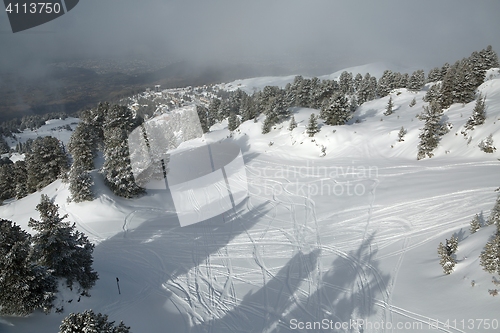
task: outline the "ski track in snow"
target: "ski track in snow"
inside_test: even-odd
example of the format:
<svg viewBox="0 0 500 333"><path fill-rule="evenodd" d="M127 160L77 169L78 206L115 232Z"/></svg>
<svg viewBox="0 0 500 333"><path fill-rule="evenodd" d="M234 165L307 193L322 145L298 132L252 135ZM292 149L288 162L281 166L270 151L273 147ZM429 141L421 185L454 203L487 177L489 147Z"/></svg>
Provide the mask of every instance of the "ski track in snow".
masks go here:
<svg viewBox="0 0 500 333"><path fill-rule="evenodd" d="M399 273L409 252L430 242L447 237L460 228L468 228L471 216L490 194L490 189L483 186L474 188L457 185L452 191L439 191L430 196L406 196L401 199L383 202L385 186L404 176L418 175L423 169L435 172L452 172L466 168L498 166L492 163L453 163L437 167L416 168L412 166L379 167L380 178L363 181L369 190L353 204L345 205L342 199L326 201L324 197L312 195L308 188L316 185L320 177L276 176L271 171L278 171L285 165L258 159L260 167L246 163L250 196L239 212L221 217L212 223L200 223L193 227L154 225L160 217L173 212L151 207L133 208L124 218L116 248L111 247L108 260L119 259L128 266L114 266L112 271L121 279L138 286L133 297L100 301L96 308L115 317L133 312L135 308L158 296L168 302L191 332L293 332L287 322L292 318L310 320L326 318L341 322L356 319L394 323L400 318L428 325L433 314L412 310L408 305L394 304L393 295L398 284ZM99 232L83 222L77 213L70 212L70 219L90 236L106 244ZM437 331L454 333L466 331L448 327L442 322L431 319ZM304 193L292 191L295 178L308 189ZM267 167L268 176L263 183L259 168ZM388 259L393 265L380 268L378 263ZM143 223L153 223L153 227L139 228ZM309 255L316 253L319 257L314 262ZM376 332L398 332L387 328ZM333 209L320 208L329 203ZM455 211L465 212L462 218ZM339 307L348 308L339 314ZM133 271L149 272L140 275ZM63 204L61 214L67 209Z"/></svg>
<svg viewBox="0 0 500 333"><path fill-rule="evenodd" d="M275 186L281 186L283 195L272 194L270 198L252 192L245 208L250 211L263 201L270 209L253 228L247 229L242 225L244 233L224 246L211 253L207 253L211 229L203 225L197 229L205 243L194 241L192 254L193 268L186 274L164 282L164 289L175 290L172 302L182 311L187 312L190 317L190 323L202 332L214 332L213 323L223 318L244 301L246 295L236 292L244 285L262 289L262 303L247 303L239 308L239 315L243 321L256 316L262 319L261 332L286 331L286 314L295 311L311 318L321 318L327 314L339 321L346 320L335 315L336 299L331 298L329 289L341 294L351 295L355 308L367 315L375 305L380 311L375 315L379 321L394 322L393 313L414 321L428 324L430 317L393 305L392 295L406 252L437 238L440 234L457 229L457 220L453 219L439 224L432 223L435 214L440 214L451 208L469 208L473 210L475 202L464 200L468 196L484 194L484 189L465 190L378 207L375 196L378 180L373 183L367 204L356 207L347 207L334 213L336 217L346 215L336 222L340 228L351 226L351 234L344 234L335 244L325 243L323 239L331 239L331 234L321 232L333 216L323 215L318 218L315 207L316 203L311 197L290 192L283 184L286 180L269 180L272 185L255 183L249 178L250 187L261 186L270 190ZM321 258L313 268L301 257L300 269L298 273L303 280L295 291L289 276L283 282L277 293L277 299L270 299L269 281L277 278L275 273L279 267L274 262L279 259L288 260L294 252L308 253L319 248L322 257L342 257L356 274L356 279L346 286L333 284L323 279L330 268ZM385 281L378 268L370 264L373 259L377 260L398 256L397 263L391 272L389 281ZM347 251L357 247L374 232L379 232L362 255L366 257L357 257ZM273 308L286 298L285 291L290 294L291 302L282 314L274 313ZM386 168L389 173L386 177L412 173L412 169ZM253 268L234 267L234 262L243 259L253 259ZM136 215L136 210L126 217L123 225L124 237L127 237L128 227ZM400 242L400 249L379 256L375 253ZM464 332L458 329L446 328L443 322L433 321L441 332ZM242 328L228 320L223 324L228 331L237 331ZM168 277L166 265L150 264ZM318 292L313 304L303 302L316 292ZM456 163L439 169L451 169L465 165ZM423 211L408 218L408 207L412 207L412 212ZM242 247L248 250L244 256L236 247ZM365 224L355 224L364 214ZM238 218L229 223L246 223ZM261 283L250 277L260 275ZM247 166L248 174L252 175L252 166ZM311 272L303 277L302 269ZM107 310L119 310L112 305ZM150 289L140 293L146 296ZM156 257L162 263L161 256ZM283 247L290 249L283 252Z"/></svg>

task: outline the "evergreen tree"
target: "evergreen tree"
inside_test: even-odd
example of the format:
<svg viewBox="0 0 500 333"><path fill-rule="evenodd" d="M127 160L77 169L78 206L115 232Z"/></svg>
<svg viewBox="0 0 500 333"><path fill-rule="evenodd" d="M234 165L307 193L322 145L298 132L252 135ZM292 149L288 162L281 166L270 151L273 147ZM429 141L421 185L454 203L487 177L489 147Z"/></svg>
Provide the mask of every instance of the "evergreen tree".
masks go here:
<svg viewBox="0 0 500 333"><path fill-rule="evenodd" d="M69 176L69 187L71 195L71 199L77 202L94 200L94 197L91 188L93 181L88 171L94 169L94 162L93 160L97 151L98 137L95 125L91 123L91 120L84 118L78 125L72 135L68 144L68 148L73 158L73 162L70 169Z"/></svg>
<svg viewBox="0 0 500 333"><path fill-rule="evenodd" d="M127 326L122 322L117 326L115 326L113 321L108 321L108 316L100 313L96 314L91 310L87 310L82 313L72 313L65 318L62 322L59 329L59 333L77 333L81 332L90 333L129 333L131 328Z"/></svg>
<svg viewBox="0 0 500 333"><path fill-rule="evenodd" d="M60 143L56 138L49 136L45 137L39 137L33 141L32 150L26 157L27 181L28 190L31 192L38 190L48 185L54 181L59 177L64 175L68 168L68 158Z"/></svg>
<svg viewBox="0 0 500 333"><path fill-rule="evenodd" d="M409 106L412 107L416 105L416 98L414 97L410 103Z"/></svg>
<svg viewBox="0 0 500 333"><path fill-rule="evenodd" d="M442 101L441 88L441 84L439 83L435 83L437 84L433 84L427 92L423 99L425 103L426 102L436 101L440 103Z"/></svg>
<svg viewBox="0 0 500 333"><path fill-rule="evenodd" d="M407 133L407 130L402 126L398 134L398 140L399 142L403 142L404 141L404 137Z"/></svg>
<svg viewBox="0 0 500 333"><path fill-rule="evenodd" d="M477 231L481 228L481 224L480 221L479 216L480 215L476 214L472 221L470 223L470 230L471 234L475 233Z"/></svg>
<svg viewBox="0 0 500 333"><path fill-rule="evenodd" d="M328 101L335 93L339 92L339 87L337 82L333 80L323 80L320 85L319 90L320 90L318 99L318 103L320 108L323 107L324 103Z"/></svg>
<svg viewBox="0 0 500 333"><path fill-rule="evenodd" d="M109 111L106 117L104 125L104 156L105 160L102 170L106 183L109 187L116 195L127 198L131 198L144 193L144 189L137 185L135 181L130 162L130 156L128 144L128 134L132 129L134 122L131 111L127 107L115 105Z"/></svg>
<svg viewBox="0 0 500 333"><path fill-rule="evenodd" d="M386 111L384 113L385 116L388 116L392 114L393 113L393 109L394 105L393 103L392 96L390 96L390 97L387 104L386 109Z"/></svg>
<svg viewBox="0 0 500 333"><path fill-rule="evenodd" d="M357 73L354 79L353 84L354 90L357 92L360 86L362 81L363 81L363 76L359 73Z"/></svg>
<svg viewBox="0 0 500 333"><path fill-rule="evenodd" d="M500 273L500 235L498 230L495 235L492 239L487 242L484 248L480 255L480 264L484 270L492 274L495 273Z"/></svg>
<svg viewBox="0 0 500 333"><path fill-rule="evenodd" d="M407 73L403 73L399 81L398 86L401 88L407 88L409 81L409 74Z"/></svg>
<svg viewBox="0 0 500 333"><path fill-rule="evenodd" d="M343 125L349 120L351 116L351 112L346 98L343 94L337 93L330 99L329 103L322 108L320 116L324 120L327 125Z"/></svg>
<svg viewBox="0 0 500 333"><path fill-rule="evenodd" d="M322 99L322 86L320 81L317 77L313 77L311 80L310 86L309 97L309 105L307 105L311 108L318 109L321 107Z"/></svg>
<svg viewBox="0 0 500 333"><path fill-rule="evenodd" d="M28 195L27 182L27 172L26 165L25 161L16 161L14 164L14 174L16 187L15 188L15 193L16 199L19 199L24 197Z"/></svg>
<svg viewBox="0 0 500 333"><path fill-rule="evenodd" d="M209 132L208 119L208 109L201 105L197 105L196 107L199 120L203 133L205 133Z"/></svg>
<svg viewBox="0 0 500 333"><path fill-rule="evenodd" d="M310 137L314 137L314 135L320 131L317 121L317 118L315 114L313 113L312 113L309 119L309 121L308 126L306 131L309 136Z"/></svg>
<svg viewBox="0 0 500 333"><path fill-rule="evenodd" d="M410 78L407 87L407 89L411 91L419 91L421 90L425 83L425 75L423 70L418 70L414 72L413 73Z"/></svg>
<svg viewBox="0 0 500 333"><path fill-rule="evenodd" d="M488 153L493 153L496 151L496 147L494 145L492 134L490 134L487 138L481 141L478 146L483 152Z"/></svg>
<svg viewBox="0 0 500 333"><path fill-rule="evenodd" d="M292 116L290 122L288 129L289 131L293 131L293 128L294 130L297 126L297 124L295 120L294 116Z"/></svg>
<svg viewBox="0 0 500 333"><path fill-rule="evenodd" d="M75 229L75 224L71 225L69 222L63 221L68 215L60 217L58 211L59 207L50 200L47 195L42 195L41 201L36 208L40 215L40 221L31 218L28 225L37 232L33 238L34 252L34 257L39 264L51 270L53 276L67 279L67 286L71 287L76 280L84 291L89 290L95 283L98 278L98 274L92 269L94 245L90 243L87 237Z"/></svg>
<svg viewBox="0 0 500 333"><path fill-rule="evenodd" d="M445 126L441 124L442 110L438 102L433 101L426 107L424 107L424 111L420 117L425 123L424 127L419 135L420 141L418 148L418 152L417 159L422 159L427 155L429 158L433 156L432 152L438 145L441 136L445 134L447 131Z"/></svg>
<svg viewBox="0 0 500 333"><path fill-rule="evenodd" d="M469 130L473 130L475 126L482 125L484 122L486 117L485 112L485 97L483 97L480 93L477 99L476 98L476 103L474 108L472 114L467 121L465 127L465 129Z"/></svg>
<svg viewBox="0 0 500 333"><path fill-rule="evenodd" d="M482 55L484 60L484 65L485 69L495 68L499 68L500 66L500 65L497 53L493 50L491 45L488 45L486 49L482 51Z"/></svg>
<svg viewBox="0 0 500 333"><path fill-rule="evenodd" d="M256 111L256 107L252 97L247 95L244 95L242 102L240 111L242 119L242 122L253 119L258 115Z"/></svg>
<svg viewBox="0 0 500 333"><path fill-rule="evenodd" d="M231 113L228 119L228 130L232 132L238 128L240 124L240 121L236 113L232 112Z"/></svg>
<svg viewBox="0 0 500 333"><path fill-rule="evenodd" d="M209 104L207 116L207 127L209 128L215 124L217 122L218 118L218 113L221 103L220 99L215 98L213 99L212 99L210 104Z"/></svg>
<svg viewBox="0 0 500 333"><path fill-rule="evenodd" d="M9 146L2 135L0 135L0 154L10 153L10 148Z"/></svg>
<svg viewBox="0 0 500 333"><path fill-rule="evenodd" d="M492 210L488 219L488 225L490 225L494 224L498 227L500 228L500 195L499 195L496 200L496 202Z"/></svg>
<svg viewBox="0 0 500 333"><path fill-rule="evenodd" d="M391 70L385 70L382 76L378 82L377 91L376 91L379 97L383 97L387 96L390 92L392 90L395 88L394 81L394 75Z"/></svg>
<svg viewBox="0 0 500 333"><path fill-rule="evenodd" d="M7 220L0 219L0 314L10 315L27 316L37 309L41 309L47 313L51 310L56 291L56 282L42 265L40 266L31 261L31 254L30 236L18 226Z"/></svg>
<svg viewBox="0 0 500 333"><path fill-rule="evenodd" d="M231 112L231 105L230 105L228 100L223 100L220 105L218 112L218 120L221 121L229 117Z"/></svg>
<svg viewBox="0 0 500 333"><path fill-rule="evenodd" d="M344 95L348 94L352 94L354 91L353 75L349 72L346 71L342 72L339 78L339 86L340 92L344 94Z"/></svg>
<svg viewBox="0 0 500 333"><path fill-rule="evenodd" d="M71 195L71 200L75 202L92 201L94 198L92 187L94 184L92 177L87 170L77 167L72 166L69 173L69 188Z"/></svg>
<svg viewBox="0 0 500 333"><path fill-rule="evenodd" d="M440 265L442 266L444 274L449 275L453 271L456 261L454 255L458 247L458 239L454 234L450 240L446 239L446 246L441 241L438 247L438 254L440 257Z"/></svg>
<svg viewBox="0 0 500 333"><path fill-rule="evenodd" d="M16 191L16 180L14 171L14 167L12 163L0 165L0 200L4 200L15 197Z"/></svg>
<svg viewBox="0 0 500 333"><path fill-rule="evenodd" d="M309 107L310 106L311 84L311 80L309 79L302 79L300 82L300 86L298 87L297 94L297 106L305 107Z"/></svg>
<svg viewBox="0 0 500 333"><path fill-rule="evenodd" d="M441 96L441 104L444 110L445 109L452 105L454 101L455 81L455 76L458 69L458 62L453 65L454 66L449 67L444 76L442 81L440 94Z"/></svg>
<svg viewBox="0 0 500 333"><path fill-rule="evenodd" d="M441 81L443 77L442 73L443 74L441 69L437 67L435 67L429 71L427 79L427 83Z"/></svg>

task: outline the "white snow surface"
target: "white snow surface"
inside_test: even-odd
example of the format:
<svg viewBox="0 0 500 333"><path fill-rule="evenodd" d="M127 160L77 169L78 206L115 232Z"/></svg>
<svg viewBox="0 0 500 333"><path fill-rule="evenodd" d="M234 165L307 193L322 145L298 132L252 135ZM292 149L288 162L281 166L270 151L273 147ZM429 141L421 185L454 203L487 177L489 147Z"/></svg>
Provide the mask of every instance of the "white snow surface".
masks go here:
<svg viewBox="0 0 500 333"><path fill-rule="evenodd" d="M500 150L490 155L480 151L477 144L490 134L500 148L500 76L498 68L489 71L486 82L478 89L486 96L487 121L470 133L471 143L460 133L474 106L474 102L464 105L455 104L444 113L454 127L443 137L433 158L416 161L419 130L424 124L414 116L422 111L424 91L412 93L402 89L393 92L394 114L383 116L389 96L363 104L347 126L322 126L321 132L311 139L304 133L309 115L317 110L298 108L293 110L298 127L290 133L287 120L265 135L261 135L262 115L257 123L245 121L230 139L226 122L213 126L211 132L195 142L233 140L243 149L250 197L234 212L181 229L169 193L156 191L134 200L118 198L106 189L98 172L94 171L96 200L84 203L67 203L68 185L56 181L41 191L0 207L0 217L13 220L26 229L30 217L39 218L35 208L43 193L54 199L63 213L96 243L94 267L100 275L89 299L64 290L55 304L64 307L64 313L47 315L37 312L26 318L0 317L0 333L57 332L62 319L71 312L79 312L89 309L108 314L111 320L124 321L135 332L424 332L497 332L485 325L498 325L500 304L487 290L499 288L492 283L492 276L481 269L478 256L495 228L486 226L471 236L468 225L477 212L487 218L498 194L494 191L500 184ZM438 245L455 232L460 239L455 270L449 277L443 274L437 254ZM299 329L300 325L347 323L351 320L366 320L365 327L356 329ZM397 134L402 125L409 131L402 142L397 142ZM320 158L321 146L326 146L326 156ZM117 291L116 276L120 279L121 295ZM417 105L407 106L415 96Z"/></svg>

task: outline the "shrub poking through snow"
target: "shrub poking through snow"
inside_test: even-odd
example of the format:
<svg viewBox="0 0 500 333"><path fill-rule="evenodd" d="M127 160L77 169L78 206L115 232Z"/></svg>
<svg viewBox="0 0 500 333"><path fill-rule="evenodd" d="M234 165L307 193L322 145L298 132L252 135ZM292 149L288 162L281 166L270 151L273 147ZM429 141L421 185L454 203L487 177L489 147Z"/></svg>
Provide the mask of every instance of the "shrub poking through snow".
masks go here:
<svg viewBox="0 0 500 333"><path fill-rule="evenodd" d="M458 239L454 234L450 240L446 239L446 246L441 241L438 247L438 254L440 257L440 265L442 266L444 274L449 275L453 271L456 261L454 255L458 247Z"/></svg>
<svg viewBox="0 0 500 333"><path fill-rule="evenodd" d="M492 153L497 150L496 149L496 148L493 141L492 134L490 134L487 138L481 141L478 146L483 152L488 153Z"/></svg>

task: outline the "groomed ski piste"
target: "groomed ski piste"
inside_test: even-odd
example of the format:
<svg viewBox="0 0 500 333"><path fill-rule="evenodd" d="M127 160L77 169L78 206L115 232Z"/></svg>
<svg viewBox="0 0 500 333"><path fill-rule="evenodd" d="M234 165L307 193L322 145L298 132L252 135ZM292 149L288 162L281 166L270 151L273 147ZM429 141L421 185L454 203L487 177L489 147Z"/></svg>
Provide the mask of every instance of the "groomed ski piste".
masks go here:
<svg viewBox="0 0 500 333"><path fill-rule="evenodd" d="M417 161L418 134L424 123L415 117L426 103L421 100L429 86L417 93L401 89L393 91L394 114L383 116L389 96L365 103L359 107L349 124L341 126L322 125L321 131L311 138L304 132L310 114L319 110L296 108L293 113L299 127L289 132L287 120L265 134L261 134L263 115L256 122L246 121L230 136L226 122L215 125L210 132L193 144L231 139L240 146L245 161L249 196L235 211L181 229L169 192L150 191L143 197L131 200L115 197L105 186L97 170L93 171L96 198L93 202L67 203L68 185L58 180L39 192L0 207L0 217L14 221L27 230L29 217L38 218L35 207L45 193L60 206L60 211L95 243L94 266L100 277L90 296L79 299L77 292L61 291L56 302L57 307L64 307L63 314L37 312L27 318L0 317L0 333L57 332L62 319L70 313L89 309L109 315L110 320L123 321L136 332L498 332L500 304L487 290L496 288L491 275L482 270L478 258L495 227L483 227L471 236L468 225L476 213L488 217L498 194L495 190L500 186L500 150L488 155L477 147L489 134L500 149L500 74L498 69L491 69L478 90L486 97L486 122L470 133L470 143L461 133L475 103L453 105L443 113L454 126L442 139L433 157ZM459 236L456 267L452 275L444 275L437 254L437 246L455 233ZM281 78L245 80L247 86L260 88ZM398 142L398 132L402 125L408 131L403 142ZM117 290L116 277L120 280L121 295ZM418 102L414 107L408 106L413 98ZM320 156L323 145L327 156Z"/></svg>

